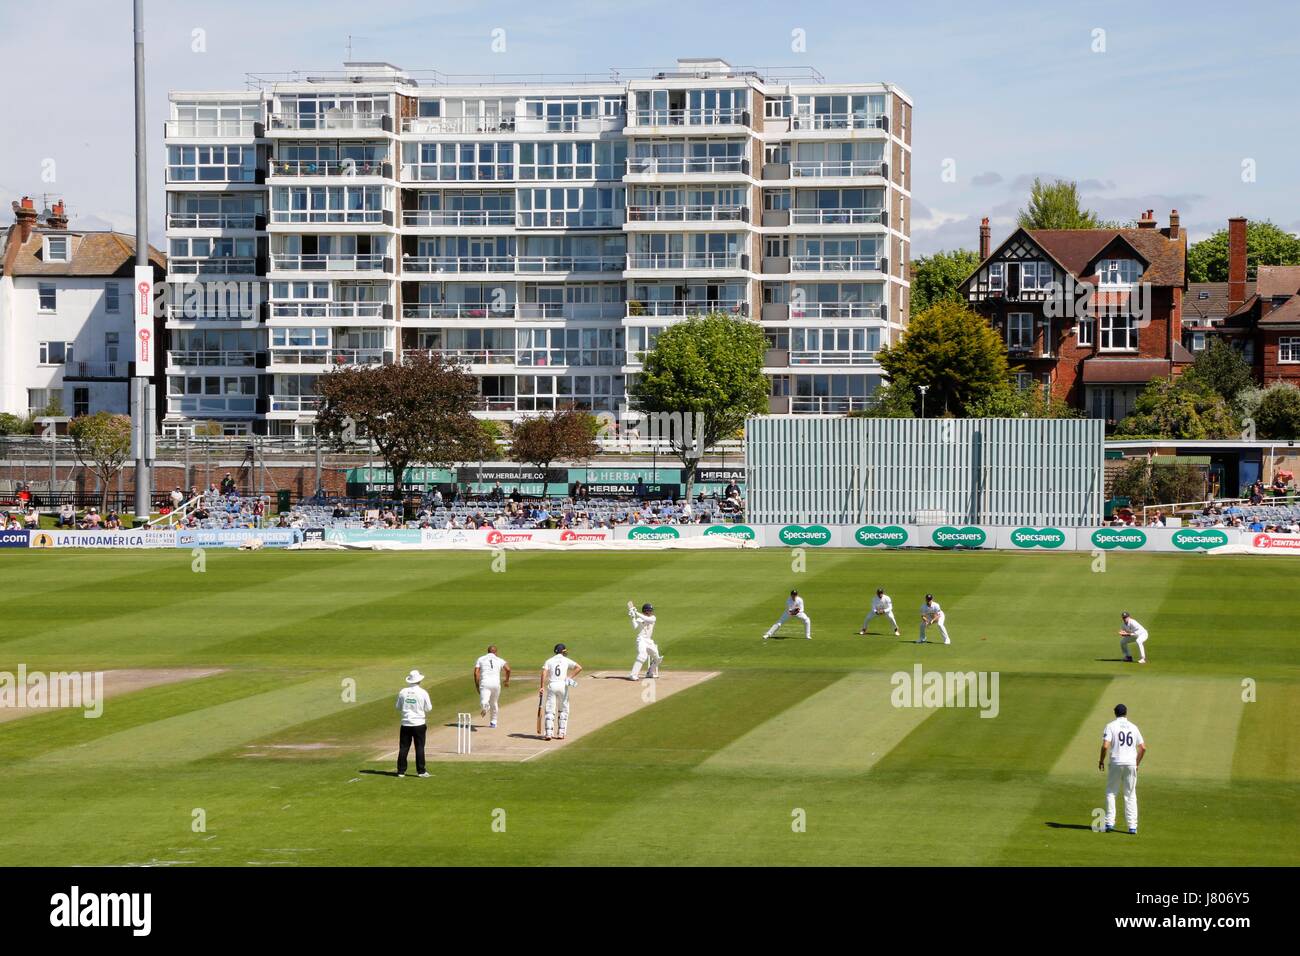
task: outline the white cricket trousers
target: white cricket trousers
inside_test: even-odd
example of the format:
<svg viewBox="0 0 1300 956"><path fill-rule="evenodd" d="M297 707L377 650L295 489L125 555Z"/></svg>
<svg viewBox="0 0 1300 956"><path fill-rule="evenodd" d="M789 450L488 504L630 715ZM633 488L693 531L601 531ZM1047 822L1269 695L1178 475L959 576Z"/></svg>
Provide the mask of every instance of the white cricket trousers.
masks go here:
<svg viewBox="0 0 1300 956"><path fill-rule="evenodd" d="M811 623L810 619L806 613L802 612L792 615L788 610L781 615L779 620L766 632L765 637L770 637L784 624L793 617L797 618L803 622L806 640L811 638Z"/></svg>
<svg viewBox="0 0 1300 956"><path fill-rule="evenodd" d="M868 614L864 620L861 630L866 631L871 621L878 617L886 618L892 626L895 632L899 631L898 625L892 611L877 611L873 609Z"/></svg>
<svg viewBox="0 0 1300 956"><path fill-rule="evenodd" d="M950 643L950 638L945 626L945 612L940 612L937 616L936 621L934 625L944 637L945 643ZM920 630L919 641L926 642L927 624L923 618L920 624Z"/></svg>
<svg viewBox="0 0 1300 956"><path fill-rule="evenodd" d="M1147 640L1147 636L1138 636L1126 635L1121 638L1120 645L1122 654L1126 657L1132 656L1129 650L1131 644L1136 643L1138 647L1138 658L1140 662L1145 662L1145 644Z"/></svg>
<svg viewBox="0 0 1300 956"><path fill-rule="evenodd" d="M558 708L558 736L562 738L566 736L569 713L569 688L566 683L548 684L545 700L545 737L556 737L556 717Z"/></svg>
<svg viewBox="0 0 1300 956"><path fill-rule="evenodd" d="M1136 794L1137 776L1137 767L1133 765L1120 765L1111 761L1108 766L1106 791L1105 820L1106 826L1114 826L1116 817L1116 794L1122 792L1127 827L1135 830L1138 824L1138 806Z"/></svg>
<svg viewBox="0 0 1300 956"><path fill-rule="evenodd" d="M630 676L634 680L638 678L642 666L648 662L647 678L657 678L659 665L662 659L656 643L652 640L637 639L637 656L631 669Z"/></svg>
<svg viewBox="0 0 1300 956"><path fill-rule="evenodd" d="M498 716L499 708L499 700L501 689L499 685L493 686L486 684L480 684L480 699L481 711L490 715L491 721L495 722Z"/></svg>

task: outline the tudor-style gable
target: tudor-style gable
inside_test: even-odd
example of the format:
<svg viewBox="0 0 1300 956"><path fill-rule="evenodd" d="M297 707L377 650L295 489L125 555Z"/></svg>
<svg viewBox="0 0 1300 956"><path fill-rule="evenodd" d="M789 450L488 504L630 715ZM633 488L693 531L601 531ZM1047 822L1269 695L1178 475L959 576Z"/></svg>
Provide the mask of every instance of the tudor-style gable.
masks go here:
<svg viewBox="0 0 1300 956"><path fill-rule="evenodd" d="M1004 302L1043 302L1054 285L1059 289L1064 283L1066 269L1024 229L1020 228L984 259L975 272L958 289L970 304L996 300Z"/></svg>

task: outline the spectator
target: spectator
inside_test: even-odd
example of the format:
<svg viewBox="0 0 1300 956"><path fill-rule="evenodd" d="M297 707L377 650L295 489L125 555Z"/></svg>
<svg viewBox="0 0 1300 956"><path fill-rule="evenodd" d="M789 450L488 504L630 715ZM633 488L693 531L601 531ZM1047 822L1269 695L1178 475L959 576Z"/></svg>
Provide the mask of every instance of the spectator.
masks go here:
<svg viewBox="0 0 1300 956"><path fill-rule="evenodd" d="M504 499L504 492L500 483L501 482L496 482L493 488L490 496L490 500L499 502Z"/></svg>
<svg viewBox="0 0 1300 956"><path fill-rule="evenodd" d="M510 500L517 505L522 502L522 496L517 485L511 493Z"/></svg>
<svg viewBox="0 0 1300 956"><path fill-rule="evenodd" d="M28 530L35 530L39 529L39 513L35 507L29 507L25 514L25 525Z"/></svg>
<svg viewBox="0 0 1300 956"><path fill-rule="evenodd" d="M184 501L184 495L179 487L175 487L170 494L170 498L172 510L174 511L180 507Z"/></svg>
<svg viewBox="0 0 1300 956"><path fill-rule="evenodd" d="M219 493L223 496L229 496L236 493L236 485L234 480L230 473L226 473L221 481Z"/></svg>
<svg viewBox="0 0 1300 956"><path fill-rule="evenodd" d="M433 506L435 510L441 510L444 505L444 501L442 493L440 489L435 489L433 497Z"/></svg>
<svg viewBox="0 0 1300 956"><path fill-rule="evenodd" d="M647 496L648 490L642 478L638 477L634 489L633 496L640 504Z"/></svg>
<svg viewBox="0 0 1300 956"><path fill-rule="evenodd" d="M105 524L106 528L116 530L120 530L122 526L120 516L115 510L110 510L107 516Z"/></svg>
<svg viewBox="0 0 1300 956"><path fill-rule="evenodd" d="M57 522L57 527L62 528L74 528L76 524L76 510L74 505L70 503L65 503L60 508L59 516Z"/></svg>

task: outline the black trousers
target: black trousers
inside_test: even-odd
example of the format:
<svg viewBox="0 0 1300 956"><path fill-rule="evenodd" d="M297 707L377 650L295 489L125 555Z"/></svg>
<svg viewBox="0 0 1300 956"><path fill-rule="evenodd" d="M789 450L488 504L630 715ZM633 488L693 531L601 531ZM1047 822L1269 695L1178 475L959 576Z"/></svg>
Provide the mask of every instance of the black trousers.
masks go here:
<svg viewBox="0 0 1300 956"><path fill-rule="evenodd" d="M426 769L425 752L427 726L422 725L416 727L404 726L400 727L400 734L397 769L399 773L405 773L408 765L407 758L411 744L414 742L417 773L424 773Z"/></svg>

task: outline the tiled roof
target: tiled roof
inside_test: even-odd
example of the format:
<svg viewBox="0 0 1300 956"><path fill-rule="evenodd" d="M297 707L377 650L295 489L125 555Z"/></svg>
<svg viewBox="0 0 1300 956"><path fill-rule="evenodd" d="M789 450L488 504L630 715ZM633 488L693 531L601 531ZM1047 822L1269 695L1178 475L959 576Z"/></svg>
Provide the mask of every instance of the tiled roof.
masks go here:
<svg viewBox="0 0 1300 956"><path fill-rule="evenodd" d="M1160 230L1152 228L1124 228L1118 229L1040 230L1027 230L1030 237L1047 251L1077 278L1084 274L1089 264L1118 237L1122 237L1149 265L1140 280L1159 286L1181 287L1185 281L1185 259L1186 243L1185 232L1177 239L1170 239Z"/></svg>
<svg viewBox="0 0 1300 956"><path fill-rule="evenodd" d="M1082 379L1085 384L1123 384L1146 383L1153 379L1168 377L1171 371L1171 362L1163 359L1117 358L1090 358L1082 362Z"/></svg>
<svg viewBox="0 0 1300 956"><path fill-rule="evenodd" d="M14 277L132 277L135 263L135 238L114 232L85 232L35 229L25 244L16 252L9 274ZM70 262L46 262L43 257L43 239L45 235L68 236L71 246ZM165 269L165 256L150 245L150 259L157 267Z"/></svg>
<svg viewBox="0 0 1300 956"><path fill-rule="evenodd" d="M1189 284L1183 300L1183 320L1221 320L1229 314L1228 303L1228 282L1198 282ZM1255 291L1255 282L1247 281L1244 293L1248 299Z"/></svg>
<svg viewBox="0 0 1300 956"><path fill-rule="evenodd" d="M1271 310L1261 318L1258 324L1262 326L1279 325L1292 325L1300 323L1300 295L1293 295L1281 305Z"/></svg>
<svg viewBox="0 0 1300 956"><path fill-rule="evenodd" d="M1300 293L1300 266L1278 266L1262 265L1258 267L1257 291L1261 297L1270 298L1277 296L1294 296Z"/></svg>

